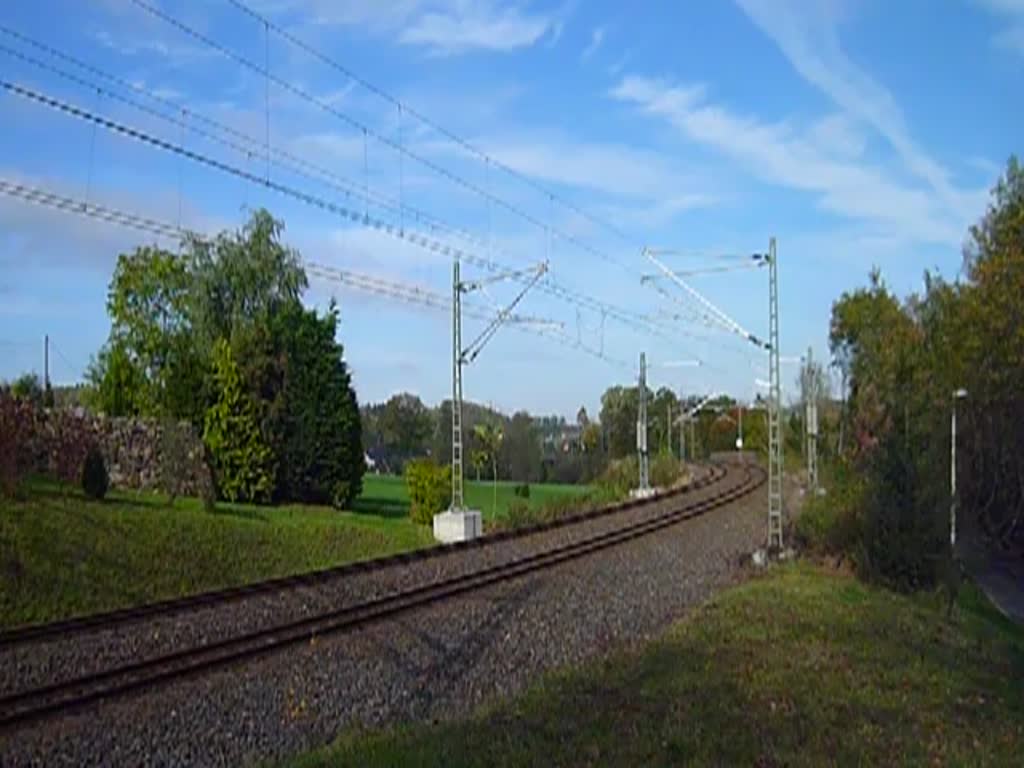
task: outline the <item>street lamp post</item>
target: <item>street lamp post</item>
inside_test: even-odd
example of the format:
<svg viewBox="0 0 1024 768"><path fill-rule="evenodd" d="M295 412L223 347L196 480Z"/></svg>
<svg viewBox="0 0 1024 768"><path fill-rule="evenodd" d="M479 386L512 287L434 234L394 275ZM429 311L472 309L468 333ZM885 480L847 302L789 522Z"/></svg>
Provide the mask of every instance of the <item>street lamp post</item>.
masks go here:
<svg viewBox="0 0 1024 768"><path fill-rule="evenodd" d="M968 394L967 389L959 388L952 393L951 428L951 454L950 477L951 498L950 519L950 538L951 548L955 553L956 535L957 491L956 437L957 425L957 401L966 398Z"/></svg>

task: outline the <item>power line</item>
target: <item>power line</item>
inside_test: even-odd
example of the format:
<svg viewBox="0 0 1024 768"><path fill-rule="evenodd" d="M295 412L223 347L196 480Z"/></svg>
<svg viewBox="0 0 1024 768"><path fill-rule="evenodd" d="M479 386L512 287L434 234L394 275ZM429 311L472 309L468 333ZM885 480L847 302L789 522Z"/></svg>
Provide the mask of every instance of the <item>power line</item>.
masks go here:
<svg viewBox="0 0 1024 768"><path fill-rule="evenodd" d="M53 56L58 57L122 87L145 96L173 110L174 114L161 112L79 76L2 45L0 51L82 86L109 96L144 113L170 123L183 131L187 130L234 150L251 160L255 151L265 148L260 140L166 99L12 30L0 25L0 31ZM322 183L341 192L348 198L359 196L379 207L394 213L400 210L400 206L387 198L357 187L354 183L322 167L304 160L278 147L274 147L271 152L287 159L291 162L274 161L276 165L318 183ZM651 318L598 300L563 287L547 279L548 292L628 324L652 322ZM403 204L401 210L408 210L415 219L434 232L444 232L482 247L490 247L489 243L469 232L453 226L419 209ZM197 127L196 122L210 125L249 144L247 147ZM306 172L304 168L313 168L313 173ZM364 217L369 214L364 208Z"/></svg>
<svg viewBox="0 0 1024 768"><path fill-rule="evenodd" d="M185 239L190 238L205 243L211 239L198 232L130 213L60 195L56 193L0 179L0 193L32 203L169 238ZM310 272L325 279L333 279L359 289L450 312L450 301L428 290L392 282L375 277L307 262ZM515 315L515 327L553 340L563 345L586 353L613 365L630 367L624 363L545 325L546 321L523 315ZM471 317L492 321L494 314L470 304L465 310ZM74 370L73 365L57 350L66 364Z"/></svg>
<svg viewBox="0 0 1024 768"><path fill-rule="evenodd" d="M274 180L261 177L247 170L182 146L178 144L3 79L0 79L0 87L14 94L148 145L191 160L197 163L237 177L351 221L356 224L366 226L407 241L427 250L469 262L491 271L504 270L501 265L459 247L433 239L414 230L403 228L337 203ZM541 290L576 304L600 311L642 332L672 338L643 316L572 291L547 279L540 284Z"/></svg>
<svg viewBox="0 0 1024 768"><path fill-rule="evenodd" d="M684 290L692 301L694 301L705 310L705 317L717 323L725 329L746 339L756 346L764 347L765 343L747 330L699 292L683 280L656 257L656 253L666 253L666 251L653 249L645 247L643 253L669 280Z"/></svg>
<svg viewBox="0 0 1024 768"><path fill-rule="evenodd" d="M451 171L432 160L375 130L348 114L326 103L304 89L274 75L257 63L235 52L177 18L142 0L132 0L133 4L231 60L307 102L336 117L355 129L365 132L379 142L477 195L494 203L542 231L550 233L592 255L614 264L628 271L635 271L618 259L589 245L573 235L552 228L532 214Z"/></svg>
<svg viewBox="0 0 1024 768"><path fill-rule="evenodd" d="M187 232L176 227L141 216L120 211L79 199L75 199L37 188L0 179L0 193L29 202L138 230L161 237L176 238Z"/></svg>
<svg viewBox="0 0 1024 768"><path fill-rule="evenodd" d="M452 308L451 299L430 289L343 269L307 262L307 270L314 276L340 283L353 289L449 313ZM578 350L611 364L629 369L630 364L607 355L575 340L560 330L555 330L549 321L519 314L508 314L504 319L520 330L548 338L570 348ZM487 322L494 322L499 314L484 307L464 303L461 310L464 315Z"/></svg>
<svg viewBox="0 0 1024 768"><path fill-rule="evenodd" d="M69 361L68 359L55 343L51 337L49 340L49 347L54 350L70 372L80 375L84 374L88 366L76 366Z"/></svg>
<svg viewBox="0 0 1024 768"><path fill-rule="evenodd" d="M482 160L532 188L576 214L614 234L627 243L636 242L622 230L606 220L593 215L553 192L544 185L495 158L386 91L363 78L347 67L299 38L240 0L226 0L233 6L263 24L291 44L325 64L372 93L396 106L428 127Z"/></svg>

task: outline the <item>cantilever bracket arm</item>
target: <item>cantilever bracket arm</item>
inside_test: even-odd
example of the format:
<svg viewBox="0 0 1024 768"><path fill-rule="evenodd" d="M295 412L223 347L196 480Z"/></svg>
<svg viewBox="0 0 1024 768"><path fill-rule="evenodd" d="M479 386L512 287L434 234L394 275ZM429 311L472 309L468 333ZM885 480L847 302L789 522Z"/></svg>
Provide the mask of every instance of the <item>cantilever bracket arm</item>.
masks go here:
<svg viewBox="0 0 1024 768"><path fill-rule="evenodd" d="M502 325L512 317L512 312L523 298L548 270L548 262L543 262L526 273L533 273L532 277L524 286L508 305L500 310L487 326L481 332L461 353L462 360L466 363L473 362L490 340L497 332Z"/></svg>

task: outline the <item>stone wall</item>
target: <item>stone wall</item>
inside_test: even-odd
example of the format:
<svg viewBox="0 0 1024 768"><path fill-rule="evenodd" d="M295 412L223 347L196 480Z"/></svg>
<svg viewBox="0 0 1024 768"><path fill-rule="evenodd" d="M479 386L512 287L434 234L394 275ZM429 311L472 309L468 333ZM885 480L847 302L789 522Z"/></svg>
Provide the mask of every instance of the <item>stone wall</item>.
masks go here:
<svg viewBox="0 0 1024 768"><path fill-rule="evenodd" d="M94 441L99 447L105 459L112 486L116 488L166 491L163 451L166 445L163 437L164 425L159 421L131 418L115 418L91 414L81 409L48 409L36 411L33 450L38 470L52 471L55 454L68 441ZM209 476L203 458L202 442L191 425L184 421L175 427L179 431L180 461L176 467L177 489L178 495L199 495Z"/></svg>

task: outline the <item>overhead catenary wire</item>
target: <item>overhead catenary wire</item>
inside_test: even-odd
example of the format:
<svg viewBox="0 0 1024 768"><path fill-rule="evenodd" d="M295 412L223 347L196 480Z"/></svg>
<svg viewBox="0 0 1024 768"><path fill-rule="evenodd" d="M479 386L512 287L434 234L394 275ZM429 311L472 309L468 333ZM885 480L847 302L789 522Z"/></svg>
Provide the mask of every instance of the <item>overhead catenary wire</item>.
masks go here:
<svg viewBox="0 0 1024 768"><path fill-rule="evenodd" d="M350 68L296 36L241 0L226 0L234 7L265 25L283 39L327 66L333 69L361 87L397 107L429 128L468 152L549 198L550 203L558 202L561 206L613 234L628 243L636 242L629 235L606 219L595 216L523 173L495 158L469 141L431 119L418 110L357 74Z"/></svg>
<svg viewBox="0 0 1024 768"><path fill-rule="evenodd" d="M675 341L672 334L677 333L676 328L660 321L657 317L642 314L623 308L617 308L582 294L576 293L552 282L549 277L545 282L544 290L553 295L560 296L565 299L599 314L602 318L609 317L628 325L639 332L646 333ZM279 77L271 75L269 65L269 56L265 56L265 64L261 71L258 67L236 55L201 34L161 12L152 5L142 2L135 2L142 8L163 18L170 23L201 41L212 45L230 58L258 72L262 71L268 88L271 81L293 92L302 92L314 103L330 112L338 111L298 88L287 83L283 83ZM551 193L542 185L538 184L528 177L504 165L487 154L437 125L426 119L426 124L441 132L467 149L484 158L489 168L491 164L501 170L512 174L547 195L549 199L549 218L550 214L550 207L556 200L567 207L572 208L592 221L599 224L608 224L602 220L590 216L558 196ZM490 209L492 204L497 204L516 213L514 205L510 210L510 205L490 192L489 183L485 185L488 189L481 189L477 186L460 178L446 169L435 166L434 170L451 179L466 186L479 194L482 192L488 206L488 218L490 222ZM526 214L526 220L536 226L540 227L546 236L546 247L550 249L552 235L560 237L565 240L584 247L582 243L571 237L559 232L551 232L552 228L549 220L546 224L535 217ZM397 207L391 204L390 210L396 210L399 220L399 236L403 236L405 212L411 208L404 203L402 191L404 183L400 185L400 199ZM409 153L404 145L402 138L400 117L399 139L396 147L392 145L399 153L400 162L403 157L408 156L431 167L431 161L427 159ZM482 242L470 233L460 231L456 228L442 224L437 228L452 234L457 237L464 237L467 241ZM395 103L398 107L401 114L407 114L419 120L424 117L403 102L396 99ZM417 219L424 225L435 231L436 224L430 221L429 214L418 212ZM359 194L358 187L349 182L349 186L341 185L336 186L347 196L355 194ZM268 127L264 144L268 155L268 167L267 178L263 180L264 186L268 186L269 176L269 157L271 153ZM370 196L367 174L362 194L368 205ZM181 115L182 135L187 116L195 117L195 114L183 109ZM388 201L379 198L374 204L388 211ZM387 138L373 132L374 138L388 144ZM489 225L488 237L484 242L490 244L493 238ZM252 151L236 147L239 151L246 152L248 157L252 159ZM274 32L285 32L271 22L270 26L274 28ZM121 84L138 91L133 84L127 84L122 79ZM366 126L361 126L365 141L368 130ZM381 229L380 222L368 223L375 228ZM319 183L331 184L322 179L312 178ZM362 125L348 117L347 122ZM275 155L280 152L276 146L272 149ZM317 174L324 173L325 169L319 167ZM384 223L384 231L391 232ZM240 7L245 4L233 3ZM368 209L363 211L365 218ZM265 33L270 28L265 26ZM357 188L354 193L351 187ZM347 116L339 116L345 120ZM306 165L316 168L313 164Z"/></svg>
<svg viewBox="0 0 1024 768"><path fill-rule="evenodd" d="M371 128L364 123L312 94L307 90L269 72L259 64L229 48L172 15L144 0L130 0L136 6L257 75L265 78L284 90L336 117L357 131L362 130L382 144L475 194L490 200L510 213L535 227L543 233L546 228L545 223L534 215L515 204L493 194L476 183L451 171L443 166L382 133ZM614 256L595 248L572 234L557 230L552 234L590 254L631 272L636 271Z"/></svg>
<svg viewBox="0 0 1024 768"><path fill-rule="evenodd" d="M262 186L360 225L366 226L412 243L427 250L458 258L491 271L501 270L505 267L465 249L426 236L414 230L399 227L375 217L369 217L351 208L272 179L266 179L255 173L117 121L102 116L1 78L0 87L14 94L145 144L191 160L201 165L235 176L258 186ZM570 290L546 278L538 288L552 295L606 314L640 332L660 336L674 341L667 331L656 326L647 317Z"/></svg>
<svg viewBox="0 0 1024 768"><path fill-rule="evenodd" d="M451 312L451 298L422 287L343 269L306 262L311 275L342 284L354 289L449 313ZM549 339L569 348L583 352L613 366L629 370L632 364L611 356L586 344L580 343L547 320L510 312L504 320L511 323L511 327ZM494 310L476 305L463 303L462 311L465 316L491 323L498 319Z"/></svg>
<svg viewBox="0 0 1024 768"><path fill-rule="evenodd" d="M564 207L596 225L612 233L626 243L635 244L636 240L606 219L595 216L550 190L547 186L520 172L433 120L382 88L370 82L336 59L311 45L241 0L227 0L228 3L274 32L284 40L373 94L396 106L401 116L403 111L464 150L530 187L549 199L549 221L547 227L535 221L530 221L544 231L548 259L550 262L551 240L553 233L593 254L631 271L627 265L585 244L576 238L551 229L551 208L556 200ZM765 342L743 329L729 317L712 305L730 329L758 346L764 346ZM695 274L706 272L726 272L745 267L726 267L691 272ZM135 4L155 13L151 5L143 0L133 0ZM716 254L717 259L747 258L730 254ZM175 20L165 19L189 34L193 33ZM695 290L686 286L699 301L710 303ZM490 189L480 189L474 185L474 190L487 197Z"/></svg>
<svg viewBox="0 0 1024 768"><path fill-rule="evenodd" d="M0 32L12 35L21 41L83 69L120 87L150 99L169 109L169 113L162 112L87 79L1 44L0 52L13 57L86 88L98 90L107 96L151 116L167 122L240 153L250 162L253 158L255 149L265 149L264 141L151 92L41 43L11 30L0 24ZM270 154L285 160L273 159L272 164L307 179L329 187L351 198L357 194L381 209L397 212L398 206L387 198L370 192L367 180L361 185L279 147L273 146ZM480 244L481 240L470 233L449 225L421 210L405 206L415 219L433 231L441 231ZM197 123L207 125L244 143L240 144L199 127Z"/></svg>
<svg viewBox="0 0 1024 768"><path fill-rule="evenodd" d="M189 131L240 153L250 162L253 158L255 149L264 149L263 141L156 94L33 39L0 24L0 31L49 55L69 63L118 86L150 99L167 108L170 112L162 112L70 72L1 44L0 51L83 87L93 89L146 114L177 126L180 132ZM327 169L304 160L279 147L273 147L273 154L283 157L284 161L275 159L274 164L300 176L338 191L350 199L358 195L364 196L364 218L369 218L369 203L394 214L400 207L386 197L369 193L368 164L364 131L364 176L363 189ZM647 316L597 300L556 284L549 277L542 289L642 331L638 324L648 323L656 325L657 321ZM418 209L406 206L416 221L432 232L450 235L493 251L493 239L489 234L487 241ZM198 122L238 139L243 145L199 127Z"/></svg>
<svg viewBox="0 0 1024 768"><path fill-rule="evenodd" d="M210 238L196 231L136 214L62 195L27 185L0 179L0 193L34 204L148 233L155 236L179 241L189 238L208 243ZM388 282L382 279L312 263L304 262L312 273L323 276L326 271L333 280L339 275L345 275L343 282L377 293L402 293L405 300L450 311L450 300L439 297L432 300L431 292L413 287L395 288L400 284ZM570 348L581 351L618 367L630 367L626 363L591 347L580 343L563 332L555 331L549 321L516 314L514 327L551 339ZM495 313L470 305L467 310L475 318L492 320Z"/></svg>
<svg viewBox="0 0 1024 768"><path fill-rule="evenodd" d="M142 111L178 125L183 136L188 116L238 138L251 146L246 147L188 124L188 129L252 158L255 146L267 152L268 172L263 182L268 182L270 156L269 125L262 141L199 114L115 76L13 30L0 25L0 30L19 41L80 67L122 87L144 95L174 110L174 114L165 114L89 82L75 75L3 46L0 50L87 87L97 87L97 93L105 93ZM378 196L371 196L369 191L366 140L367 130L364 125L364 181L363 190L333 173L275 147L273 151L291 161L291 165L278 161L274 163L313 181L324 184L343 193L347 199L359 194L365 195L364 217L368 217L368 206L371 201L384 210L397 211L400 236L403 230L406 207L401 197L398 204ZM561 287L551 288L552 282L549 278L544 289L600 314L602 318L609 316L642 332L652 332L652 327L660 325L657 318L614 307ZM485 240L443 222L422 211L412 209L416 220L434 232L443 232L491 250L492 232ZM544 224L545 248L551 249L551 224ZM672 341L671 331L666 328L653 334ZM487 201L489 222L492 195L488 194ZM269 83L270 75L268 68L264 67L265 78ZM488 168L494 159L485 155ZM554 196L549 194L549 204L553 204ZM304 168L313 169L311 174Z"/></svg>
<svg viewBox="0 0 1024 768"><path fill-rule="evenodd" d="M654 254L658 251L645 247L643 253L668 279L686 292L692 300L696 302L707 311L707 317L720 325L725 329L746 339L756 346L765 347L766 343L747 330L670 269Z"/></svg>

